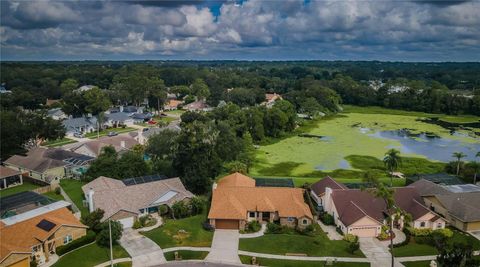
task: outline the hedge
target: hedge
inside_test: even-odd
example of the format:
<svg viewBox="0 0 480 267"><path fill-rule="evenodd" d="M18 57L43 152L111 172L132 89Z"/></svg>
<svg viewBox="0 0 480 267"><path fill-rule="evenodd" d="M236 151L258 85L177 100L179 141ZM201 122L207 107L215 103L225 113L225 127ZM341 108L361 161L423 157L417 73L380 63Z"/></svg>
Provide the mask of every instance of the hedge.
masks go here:
<svg viewBox="0 0 480 267"><path fill-rule="evenodd" d="M94 231L89 230L86 235L71 242L65 245L57 247L56 250L56 254L60 256L66 253L82 246L86 245L95 241L96 235Z"/></svg>

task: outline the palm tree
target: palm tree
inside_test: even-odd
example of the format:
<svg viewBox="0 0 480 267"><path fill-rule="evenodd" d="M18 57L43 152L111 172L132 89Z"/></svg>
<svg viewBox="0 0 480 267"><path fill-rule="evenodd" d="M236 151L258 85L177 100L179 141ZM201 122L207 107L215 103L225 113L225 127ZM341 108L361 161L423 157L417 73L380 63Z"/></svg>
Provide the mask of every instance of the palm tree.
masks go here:
<svg viewBox="0 0 480 267"><path fill-rule="evenodd" d="M362 190L366 190L374 196L374 197L383 199L386 205L386 209L385 213L389 216L387 218L390 236L391 265L393 267L394 267L393 241L392 235L393 231L393 224L396 216L403 213L402 211L396 208L394 198L394 190L390 187L385 186L383 183L378 180L378 178L371 175L364 175L363 181L368 184L374 187L368 189L362 188Z"/></svg>
<svg viewBox="0 0 480 267"><path fill-rule="evenodd" d="M389 172L390 172L390 186L393 186L393 172L400 166L401 162L400 151L399 151L395 149L389 149L385 154L385 156L383 160L384 164Z"/></svg>
<svg viewBox="0 0 480 267"><path fill-rule="evenodd" d="M454 152L452 155L453 158L454 156L457 160L457 168L456 175L458 176L459 174L461 159L467 156L462 152Z"/></svg>
<svg viewBox="0 0 480 267"><path fill-rule="evenodd" d="M469 166L473 169L474 173L473 185L474 184L476 184L477 176L477 175L480 170L480 163L475 161L473 161L469 163Z"/></svg>

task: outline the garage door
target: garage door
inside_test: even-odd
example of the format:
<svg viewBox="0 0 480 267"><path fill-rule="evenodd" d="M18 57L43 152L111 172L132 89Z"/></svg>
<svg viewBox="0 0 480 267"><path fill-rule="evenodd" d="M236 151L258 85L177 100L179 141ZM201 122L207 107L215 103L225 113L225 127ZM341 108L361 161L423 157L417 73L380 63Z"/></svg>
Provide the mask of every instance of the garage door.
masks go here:
<svg viewBox="0 0 480 267"><path fill-rule="evenodd" d="M118 220L123 226L124 229L129 228L131 228L133 225L134 221L134 217L130 217L126 218Z"/></svg>
<svg viewBox="0 0 480 267"><path fill-rule="evenodd" d="M239 229L239 221L237 220L218 220L218 218L215 222L215 225L217 229Z"/></svg>
<svg viewBox="0 0 480 267"><path fill-rule="evenodd" d="M356 235L359 237L376 237L376 227L353 227L351 232L350 230L349 233L355 235Z"/></svg>

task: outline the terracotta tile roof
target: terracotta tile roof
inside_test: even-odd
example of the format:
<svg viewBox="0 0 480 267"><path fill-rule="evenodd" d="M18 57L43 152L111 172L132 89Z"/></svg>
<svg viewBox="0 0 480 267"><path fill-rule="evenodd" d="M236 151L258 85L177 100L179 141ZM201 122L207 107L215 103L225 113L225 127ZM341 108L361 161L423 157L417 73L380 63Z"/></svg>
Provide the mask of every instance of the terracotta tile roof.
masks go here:
<svg viewBox="0 0 480 267"><path fill-rule="evenodd" d="M317 196L320 196L324 194L327 187L333 190L341 190L348 189L345 185L336 181L332 178L328 176L323 179L318 181L315 183L311 185L311 190L314 191Z"/></svg>
<svg viewBox="0 0 480 267"><path fill-rule="evenodd" d="M127 186L120 180L110 178L102 176L81 187L86 196L91 188L94 192L93 197L94 207L105 211L104 220L122 210L138 214L140 210L148 207L165 194L171 191L177 192L177 194L167 201L167 204L172 204L177 201L193 197L193 194L186 189L179 178L172 178L145 183Z"/></svg>
<svg viewBox="0 0 480 267"><path fill-rule="evenodd" d="M165 106L168 107L173 108L177 108L178 106L179 105L183 103L183 101L181 101L172 99L170 100L169 100Z"/></svg>
<svg viewBox="0 0 480 267"><path fill-rule="evenodd" d="M387 213L386 205L383 199L376 198L369 192L356 189L349 189L345 190L336 190L332 192L332 199L339 215L340 220L347 226L355 222L365 216L368 216L380 223L383 221ZM424 204L423 200L413 187L402 187L400 188L395 188L394 195L395 205L405 211L412 215L413 219L415 220L431 212Z"/></svg>
<svg viewBox="0 0 480 267"><path fill-rule="evenodd" d="M304 190L299 188L273 187L255 187L255 183L253 179L243 175L235 173L220 180L216 189L214 189L212 196L212 202L208 218L217 219L246 219L247 211L259 211L278 212L280 217L292 217L299 218L303 217L314 218L308 206L303 200Z"/></svg>
<svg viewBox="0 0 480 267"><path fill-rule="evenodd" d="M238 172L234 173L224 177L218 181L217 186L242 187L255 187L255 180Z"/></svg>
<svg viewBox="0 0 480 267"><path fill-rule="evenodd" d="M27 251L31 252L31 247L40 244L54 233L62 226L66 225L76 227L86 228L88 227L79 222L77 218L73 215L71 211L66 208L61 208L12 225L0 225L0 231L1 241L2 245L0 259L3 259L12 252L20 252ZM37 226L42 220L46 220L56 225L48 231L42 229Z"/></svg>
<svg viewBox="0 0 480 267"><path fill-rule="evenodd" d="M274 93L267 93L266 95L265 93L265 98L267 102L276 101L274 100L281 99L279 100L283 99L281 95Z"/></svg>
<svg viewBox="0 0 480 267"><path fill-rule="evenodd" d="M0 166L0 178L4 178L13 176L21 174L21 173L22 172L18 171L2 166Z"/></svg>

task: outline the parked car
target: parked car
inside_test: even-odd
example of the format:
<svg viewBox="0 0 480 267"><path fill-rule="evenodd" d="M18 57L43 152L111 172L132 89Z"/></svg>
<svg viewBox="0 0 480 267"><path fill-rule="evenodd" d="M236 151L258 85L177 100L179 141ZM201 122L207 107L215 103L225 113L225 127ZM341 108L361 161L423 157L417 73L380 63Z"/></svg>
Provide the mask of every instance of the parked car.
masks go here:
<svg viewBox="0 0 480 267"><path fill-rule="evenodd" d="M144 132L146 132L150 129L148 128L143 128L142 131Z"/></svg>
<svg viewBox="0 0 480 267"><path fill-rule="evenodd" d="M84 138L83 134L78 132L76 132L72 135L75 137L80 138Z"/></svg>
<svg viewBox="0 0 480 267"><path fill-rule="evenodd" d="M109 132L108 135L110 137L116 136L119 134L117 132L113 131L111 132Z"/></svg>
<svg viewBox="0 0 480 267"><path fill-rule="evenodd" d="M165 113L161 113L160 116L162 117L166 117L169 116Z"/></svg>

